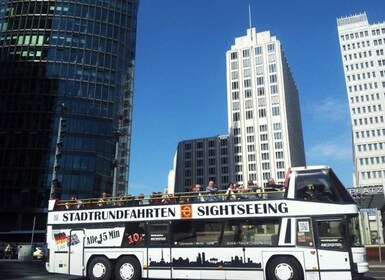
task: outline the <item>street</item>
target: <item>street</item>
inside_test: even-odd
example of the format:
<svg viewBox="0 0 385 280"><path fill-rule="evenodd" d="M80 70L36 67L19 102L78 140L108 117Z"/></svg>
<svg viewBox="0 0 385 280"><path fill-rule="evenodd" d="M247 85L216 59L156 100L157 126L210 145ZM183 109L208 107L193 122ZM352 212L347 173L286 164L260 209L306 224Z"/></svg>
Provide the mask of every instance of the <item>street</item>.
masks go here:
<svg viewBox="0 0 385 280"><path fill-rule="evenodd" d="M72 276L57 274L51 274L46 271L44 262L39 260L23 261L12 259L11 260L1 259L0 262L0 278L4 280L38 280L42 279L47 280L63 280L82 279L86 279Z"/></svg>
<svg viewBox="0 0 385 280"><path fill-rule="evenodd" d="M46 271L43 262L38 260L28 261L12 260L8 260L0 259L0 271L1 275L0 278L3 280L80 280L84 280L87 278L81 277L72 276L57 274L51 274ZM378 280L385 279L385 263L383 264L376 264L370 266L370 271L363 280Z"/></svg>

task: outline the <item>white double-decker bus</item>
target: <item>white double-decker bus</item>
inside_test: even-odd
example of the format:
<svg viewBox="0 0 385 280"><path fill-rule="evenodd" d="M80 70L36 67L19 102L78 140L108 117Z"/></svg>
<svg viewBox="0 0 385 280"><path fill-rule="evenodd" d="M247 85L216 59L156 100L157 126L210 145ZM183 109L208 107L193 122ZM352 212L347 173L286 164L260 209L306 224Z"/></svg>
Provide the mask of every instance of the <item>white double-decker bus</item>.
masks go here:
<svg viewBox="0 0 385 280"><path fill-rule="evenodd" d="M358 222L358 206L328 166L293 168L288 172L285 189L262 193L241 192L236 200L226 200L219 194L202 194L205 200L197 202L188 194L176 194L166 200L160 198L150 201L127 198L105 201L84 201L79 208L73 201L49 201L47 233L47 242L49 254L46 266L49 272L85 276L91 279L124 279L128 280L145 279L260 279L337 280L362 278L368 267L365 248L361 244Z"/></svg>

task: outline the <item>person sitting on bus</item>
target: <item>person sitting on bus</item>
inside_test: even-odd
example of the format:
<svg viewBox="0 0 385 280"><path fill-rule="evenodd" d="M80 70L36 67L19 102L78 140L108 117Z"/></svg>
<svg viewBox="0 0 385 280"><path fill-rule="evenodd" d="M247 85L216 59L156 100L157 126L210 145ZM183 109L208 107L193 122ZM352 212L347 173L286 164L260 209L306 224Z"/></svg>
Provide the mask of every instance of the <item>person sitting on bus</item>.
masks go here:
<svg viewBox="0 0 385 280"><path fill-rule="evenodd" d="M215 182L212 180L210 180L207 187L206 186L206 191L208 196L207 197L207 201L217 201L221 200L219 198L216 194L218 193L218 189L215 185Z"/></svg>
<svg viewBox="0 0 385 280"><path fill-rule="evenodd" d="M66 202L65 207L67 210L70 209L78 209L82 208L83 204L83 203L76 194L71 197L71 201Z"/></svg>
<svg viewBox="0 0 385 280"><path fill-rule="evenodd" d="M201 193L201 185L197 184L196 184L191 187L191 193L189 198L189 202L203 202L204 200L204 199Z"/></svg>
<svg viewBox="0 0 385 280"><path fill-rule="evenodd" d="M241 184L238 188L238 193L237 198L241 200L245 199L249 199L249 197L248 190L243 186Z"/></svg>
<svg viewBox="0 0 385 280"><path fill-rule="evenodd" d="M103 192L100 198L97 203L97 206L101 208L104 207L108 206L107 205L107 193L105 192Z"/></svg>
<svg viewBox="0 0 385 280"><path fill-rule="evenodd" d="M115 206L119 207L123 207L127 205L127 202L125 197L123 193L121 193L118 198L114 203Z"/></svg>
<svg viewBox="0 0 385 280"><path fill-rule="evenodd" d="M250 180L248 181L247 190L246 190L249 194L247 196L248 199L257 199L262 198L262 194L257 194L262 192L262 188L257 185L259 184L252 182L254 181Z"/></svg>
<svg viewBox="0 0 385 280"><path fill-rule="evenodd" d="M228 186L225 196L225 199L228 200L236 200L237 198L237 196L235 194L238 190L236 183L229 183Z"/></svg>
<svg viewBox="0 0 385 280"><path fill-rule="evenodd" d="M162 193L160 192L153 192L150 198L150 204L152 204L156 205L161 203L162 199Z"/></svg>
<svg viewBox="0 0 385 280"><path fill-rule="evenodd" d="M140 205L144 205L144 196L145 195L141 194L135 198L132 204L132 205L136 206Z"/></svg>
<svg viewBox="0 0 385 280"><path fill-rule="evenodd" d="M275 180L271 177L270 177L265 187L264 188L264 192L274 192L281 191L283 189L283 185L279 185L275 183ZM278 196L277 195L273 195L267 194L269 195L265 195L267 199L268 198L278 198Z"/></svg>
<svg viewBox="0 0 385 280"><path fill-rule="evenodd" d="M275 191L277 188L277 184L276 186L275 181L271 176L268 180L268 181L265 187L265 191Z"/></svg>

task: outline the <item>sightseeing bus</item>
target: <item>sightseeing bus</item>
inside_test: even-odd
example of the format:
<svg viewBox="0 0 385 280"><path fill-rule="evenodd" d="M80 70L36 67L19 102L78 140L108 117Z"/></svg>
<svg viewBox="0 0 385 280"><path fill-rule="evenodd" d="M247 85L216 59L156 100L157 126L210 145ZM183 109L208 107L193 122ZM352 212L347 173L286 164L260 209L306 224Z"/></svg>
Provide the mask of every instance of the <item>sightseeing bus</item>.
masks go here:
<svg viewBox="0 0 385 280"><path fill-rule="evenodd" d="M119 280L156 279L268 279L327 280L360 279L368 269L365 249L361 243L358 221L358 206L330 168L326 166L290 168L283 187L260 193L246 192L236 193L238 199L228 200L220 193L201 193L203 199L196 200L188 193L161 196L100 200L83 200L80 206L73 201L49 201L47 233L48 260L45 266L49 272L85 276L92 280L115 279Z"/></svg>

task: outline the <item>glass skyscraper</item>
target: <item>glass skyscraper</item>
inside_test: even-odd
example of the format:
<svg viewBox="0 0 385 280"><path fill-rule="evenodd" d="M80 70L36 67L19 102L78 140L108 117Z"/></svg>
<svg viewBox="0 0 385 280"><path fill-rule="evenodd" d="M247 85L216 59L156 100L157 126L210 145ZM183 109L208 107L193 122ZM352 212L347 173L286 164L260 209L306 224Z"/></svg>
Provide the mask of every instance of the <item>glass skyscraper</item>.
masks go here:
<svg viewBox="0 0 385 280"><path fill-rule="evenodd" d="M40 0L34 1L0 0L0 240L6 240L10 232L29 233L35 219L37 232L43 232L45 225L44 210L50 193L67 200L72 194L83 198L99 196L101 192L114 193L127 192L129 163L134 69L137 15L139 0Z"/></svg>

